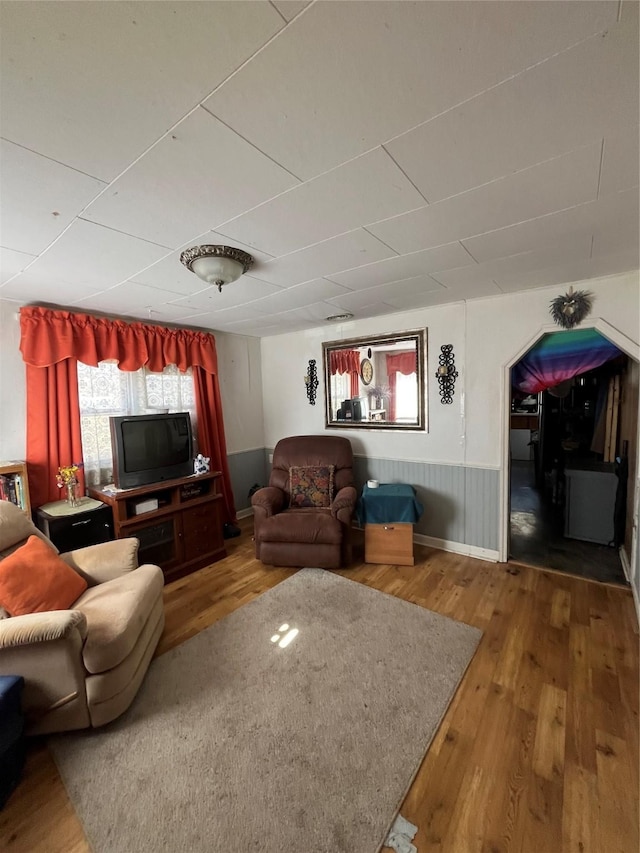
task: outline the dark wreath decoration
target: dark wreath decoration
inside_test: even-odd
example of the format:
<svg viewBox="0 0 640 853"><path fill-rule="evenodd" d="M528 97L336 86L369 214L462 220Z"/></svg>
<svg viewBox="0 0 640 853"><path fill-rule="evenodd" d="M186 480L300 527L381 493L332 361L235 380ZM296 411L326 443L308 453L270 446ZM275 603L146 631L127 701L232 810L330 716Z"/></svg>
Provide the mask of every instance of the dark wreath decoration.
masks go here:
<svg viewBox="0 0 640 853"><path fill-rule="evenodd" d="M592 306L592 294L587 291L579 291L573 292L573 288L570 288L569 292L559 296L552 300L550 304L550 310L552 318L557 324L566 329L570 329L582 322L589 313Z"/></svg>

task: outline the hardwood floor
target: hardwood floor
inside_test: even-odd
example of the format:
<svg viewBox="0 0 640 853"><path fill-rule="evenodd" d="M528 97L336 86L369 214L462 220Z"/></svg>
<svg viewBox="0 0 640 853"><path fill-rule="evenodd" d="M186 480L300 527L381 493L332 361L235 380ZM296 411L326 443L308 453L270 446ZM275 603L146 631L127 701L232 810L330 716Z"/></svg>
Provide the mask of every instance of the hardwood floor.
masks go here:
<svg viewBox="0 0 640 853"><path fill-rule="evenodd" d="M483 629L484 637L402 806L401 813L420 828L415 842L420 853L638 853L638 826L638 626L630 591L541 570L489 563L416 546L416 566L402 567L357 563L345 573L349 578ZM166 625L157 654L174 647L289 576L296 570L266 568L253 558L250 521L245 520L242 536L227 542L228 558L165 587ZM0 816L0 849L13 853L89 853L90 849L44 741L32 744L24 777Z"/></svg>

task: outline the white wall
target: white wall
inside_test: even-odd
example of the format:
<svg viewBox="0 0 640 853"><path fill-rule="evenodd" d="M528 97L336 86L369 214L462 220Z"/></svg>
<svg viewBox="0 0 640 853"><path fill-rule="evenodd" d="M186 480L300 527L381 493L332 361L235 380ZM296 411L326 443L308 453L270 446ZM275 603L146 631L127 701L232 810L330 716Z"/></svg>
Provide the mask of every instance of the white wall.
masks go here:
<svg viewBox="0 0 640 853"><path fill-rule="evenodd" d="M223 408L227 453L264 447L264 437L260 340L256 338L215 332L216 348L218 357L219 377Z"/></svg>
<svg viewBox="0 0 640 853"><path fill-rule="evenodd" d="M24 459L26 444L25 435L26 413L26 398L25 367L19 350L20 330L18 311L19 307L17 303L0 300L0 460Z"/></svg>
<svg viewBox="0 0 640 853"><path fill-rule="evenodd" d="M280 438L289 435L322 433L325 428L322 352L322 342L427 327L428 422L429 433L393 433L351 429L330 431L349 437L357 454L412 460L423 460L459 464L464 462L465 335L466 307L463 302L449 305L340 324L333 324L307 331L261 339L266 446L273 447ZM435 373L442 344L453 344L456 364L459 373L453 405L441 406ZM316 359L319 382L317 405L311 406L307 400L304 378L309 359Z"/></svg>
<svg viewBox="0 0 640 853"><path fill-rule="evenodd" d="M303 378L310 358L316 358L319 377L322 381L322 342L423 327L428 329L428 433L391 433L352 429L330 431L350 437L356 453L405 460L413 460L497 468L501 466L500 441L504 409L508 402L502 399L503 367L540 328L550 325L549 304L553 297L569 289L566 285L546 288L395 314L261 339L266 446L271 447L284 435L324 432L324 408L322 392L315 407L308 405ZM574 285L574 289L588 289L595 296L590 320L601 317L636 343L640 341L640 314L638 273L631 273ZM453 344L458 373L453 406L439 403L438 384L434 376L441 344Z"/></svg>

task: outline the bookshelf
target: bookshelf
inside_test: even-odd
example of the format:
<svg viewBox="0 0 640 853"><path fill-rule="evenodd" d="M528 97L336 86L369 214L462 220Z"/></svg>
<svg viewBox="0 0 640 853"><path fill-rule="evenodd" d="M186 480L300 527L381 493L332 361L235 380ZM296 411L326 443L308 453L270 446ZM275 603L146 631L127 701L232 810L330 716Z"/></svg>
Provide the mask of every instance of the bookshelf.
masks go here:
<svg viewBox="0 0 640 853"><path fill-rule="evenodd" d="M31 507L26 463L22 461L9 461L5 462L0 462L0 498L8 500L21 507L30 519L31 517Z"/></svg>

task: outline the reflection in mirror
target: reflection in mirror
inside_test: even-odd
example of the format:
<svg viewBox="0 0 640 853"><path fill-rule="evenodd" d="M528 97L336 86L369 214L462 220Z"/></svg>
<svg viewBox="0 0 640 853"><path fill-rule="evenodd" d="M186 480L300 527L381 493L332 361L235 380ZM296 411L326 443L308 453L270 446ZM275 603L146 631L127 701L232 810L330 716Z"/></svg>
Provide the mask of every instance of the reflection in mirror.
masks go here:
<svg viewBox="0 0 640 853"><path fill-rule="evenodd" d="M326 426L344 428L425 430L426 426L425 402L426 398L425 379L426 329L387 335L323 343Z"/></svg>

